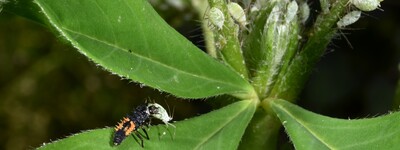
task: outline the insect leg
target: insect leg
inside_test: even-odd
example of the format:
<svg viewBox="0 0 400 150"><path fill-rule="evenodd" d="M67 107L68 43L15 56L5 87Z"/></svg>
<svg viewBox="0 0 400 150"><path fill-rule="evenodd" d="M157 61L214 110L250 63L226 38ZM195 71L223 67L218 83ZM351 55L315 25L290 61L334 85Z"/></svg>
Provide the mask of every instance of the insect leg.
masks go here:
<svg viewBox="0 0 400 150"><path fill-rule="evenodd" d="M135 135L138 137L141 142L141 147L144 148L143 139L143 138L140 133L136 132L135 131Z"/></svg>
<svg viewBox="0 0 400 150"><path fill-rule="evenodd" d="M148 140L150 140L147 132L143 127L142 129L146 136L145 138Z"/></svg>

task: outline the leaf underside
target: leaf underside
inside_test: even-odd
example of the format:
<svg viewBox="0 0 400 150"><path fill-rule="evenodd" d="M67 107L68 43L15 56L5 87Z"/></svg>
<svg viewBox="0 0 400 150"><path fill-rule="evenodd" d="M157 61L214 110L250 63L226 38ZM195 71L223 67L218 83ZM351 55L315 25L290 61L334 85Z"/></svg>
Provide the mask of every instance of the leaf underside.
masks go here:
<svg viewBox="0 0 400 150"><path fill-rule="evenodd" d="M146 0L118 0L108 1L86 0L82 1L70 0L35 0L52 26L56 28L61 34L66 39L83 54L90 58L93 61L113 73L133 80L180 97L193 98L200 98L224 94L246 93L251 87L248 82L230 68L214 59L203 52L167 24L157 13Z"/></svg>
<svg viewBox="0 0 400 150"><path fill-rule="evenodd" d="M354 150L358 149L362 150L373 149L398 149L398 144L400 140L400 113L398 112L374 118L366 119L347 120L343 119L337 119L324 116L313 113L299 107L286 101L277 99L270 103L272 107L277 114L294 144L296 149L301 150L316 149L320 150L325 149L349 149Z"/></svg>

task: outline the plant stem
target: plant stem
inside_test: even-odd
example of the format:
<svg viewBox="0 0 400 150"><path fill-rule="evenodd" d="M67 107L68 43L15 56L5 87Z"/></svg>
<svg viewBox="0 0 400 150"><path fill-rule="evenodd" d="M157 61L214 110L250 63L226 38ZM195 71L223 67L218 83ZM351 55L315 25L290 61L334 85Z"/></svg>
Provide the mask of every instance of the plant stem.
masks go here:
<svg viewBox="0 0 400 150"><path fill-rule="evenodd" d="M243 77L247 79L248 77L248 72L245 63L243 55L241 50L241 46L238 36L239 38L239 27L234 21L229 14L225 0L208 0L209 4L211 8L214 7L219 9L223 12L225 20L222 29L215 29L214 36L216 39L215 41L218 46L219 47L216 47L222 55L222 60L223 60Z"/></svg>
<svg viewBox="0 0 400 150"><path fill-rule="evenodd" d="M206 11L209 6L208 7L208 2L203 0L194 0L192 1L191 2L193 7L195 8L199 15L199 19L202 23L203 34L205 42L206 50L208 54L215 58L217 58L217 54L215 46L214 35L212 31L209 27L209 23L205 16Z"/></svg>
<svg viewBox="0 0 400 150"><path fill-rule="evenodd" d="M278 80L271 93L270 97L279 98L286 99L284 100L294 101L304 86L315 65L319 60L322 55L324 54L326 46L328 45L332 38L336 33L336 29L335 25L341 15L342 16L345 11L346 5L349 0L338 0L332 4L331 10L327 13L320 14L315 23L313 27L308 34L308 40L301 52L294 58L286 70L284 74L280 74Z"/></svg>
<svg viewBox="0 0 400 150"><path fill-rule="evenodd" d="M274 1L271 2L264 8L260 10L259 11L253 22L253 23L250 24L250 28L251 32L247 36L245 39L244 43L243 52L246 62L247 67L249 71L249 74L250 78L255 76L256 70L260 67L265 55L265 50L264 50L260 48L261 44L261 38L263 34L265 24L268 17L275 3Z"/></svg>
<svg viewBox="0 0 400 150"><path fill-rule="evenodd" d="M281 124L278 119L272 116L273 115L266 114L264 110L260 109L257 109L249 125L248 126L244 135L238 149L244 149L242 150L249 149L255 150L276 149L277 147L277 139L279 131Z"/></svg>
<svg viewBox="0 0 400 150"><path fill-rule="evenodd" d="M277 2L270 14L266 22L261 39L261 44L260 48L264 53L263 59L260 63L259 67L255 73L253 80L253 85L255 87L261 98L267 97L272 88L276 81L283 67L287 67L287 66L298 48L299 21L295 14L297 13L298 7L297 3L295 1L289 2L284 1L280 2Z"/></svg>

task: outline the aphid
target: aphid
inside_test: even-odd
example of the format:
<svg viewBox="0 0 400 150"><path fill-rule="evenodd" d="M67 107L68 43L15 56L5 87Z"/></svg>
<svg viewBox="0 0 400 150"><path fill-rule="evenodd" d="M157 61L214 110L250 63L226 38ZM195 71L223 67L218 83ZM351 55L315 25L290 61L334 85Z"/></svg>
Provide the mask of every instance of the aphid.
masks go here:
<svg viewBox="0 0 400 150"><path fill-rule="evenodd" d="M149 140L149 137L146 130L145 130L144 126L148 127L150 124L150 119L153 118L159 119L167 125L175 126L168 122L172 120L172 117L168 115L167 111L160 105L156 103L145 103L135 108L133 112L122 119L120 123L117 124L115 128L115 132L113 140L114 145L118 145L121 144L124 139L128 136L133 133L138 137L141 142L141 146L144 147L143 142L143 135L137 131L140 129L142 129L145 134L145 138Z"/></svg>
<svg viewBox="0 0 400 150"><path fill-rule="evenodd" d="M310 9L307 3L305 2L301 4L300 7L300 18L302 19L300 19L303 24L305 24L308 19L310 15Z"/></svg>
<svg viewBox="0 0 400 150"><path fill-rule="evenodd" d="M215 7L212 7L209 11L209 19L212 24L220 30L221 30L225 21L225 19L224 15L221 10Z"/></svg>
<svg viewBox="0 0 400 150"><path fill-rule="evenodd" d="M371 11L376 9L380 7L380 2L384 1L382 0L350 0L351 3L359 9L363 11Z"/></svg>
<svg viewBox="0 0 400 150"><path fill-rule="evenodd" d="M344 27L352 24L359 20L359 19L361 16L361 11L352 11L347 14L341 19L337 22L337 26L340 28L343 28Z"/></svg>
<svg viewBox="0 0 400 150"><path fill-rule="evenodd" d="M274 24L278 22L280 18L280 14L282 10L281 9L278 5L275 5L272 9L272 10L269 16L268 15L267 23L265 24L269 25Z"/></svg>
<svg viewBox="0 0 400 150"><path fill-rule="evenodd" d="M148 104L149 112L151 117L156 118L160 120L165 124L168 126L169 125L174 126L172 127L176 127L172 124L168 122L171 121L173 119L164 108L160 105L156 103L150 103L152 104Z"/></svg>
<svg viewBox="0 0 400 150"><path fill-rule="evenodd" d="M293 1L289 3L287 7L287 11L285 20L287 24L288 23L289 23L296 17L298 9L298 5L297 5L296 1Z"/></svg>
<svg viewBox="0 0 400 150"><path fill-rule="evenodd" d="M138 132L138 129L142 129L146 136L147 137L144 138L149 139L148 135L146 131L143 127L144 125L148 126L149 125L149 121L150 115L148 108L148 104L142 104L135 108L133 112L122 119L120 123L117 124L115 128L115 132L113 140L114 145L120 145L124 139L132 133L133 133L139 138L141 142L141 146L143 147L143 139L142 135Z"/></svg>
<svg viewBox="0 0 400 150"><path fill-rule="evenodd" d="M246 15L242 7L238 4L234 2L231 2L227 5L229 13L234 20L242 27L244 27L248 24L247 22Z"/></svg>

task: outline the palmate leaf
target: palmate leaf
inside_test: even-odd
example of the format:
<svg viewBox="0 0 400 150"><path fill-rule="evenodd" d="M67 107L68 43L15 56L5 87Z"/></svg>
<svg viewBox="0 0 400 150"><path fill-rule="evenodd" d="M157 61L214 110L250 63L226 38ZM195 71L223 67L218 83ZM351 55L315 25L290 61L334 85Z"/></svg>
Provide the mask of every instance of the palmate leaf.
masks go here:
<svg viewBox="0 0 400 150"><path fill-rule="evenodd" d="M330 149L349 149L353 150L384 149L386 150L391 149L399 149L400 133L400 113L398 112L374 118L366 119L349 120L332 118L316 114L303 109L286 101L277 99L271 102L272 109L276 112L279 118L282 122L296 149L300 150L319 149L317 150Z"/></svg>
<svg viewBox="0 0 400 150"><path fill-rule="evenodd" d="M220 109L198 117L174 123L176 125L176 129L169 127L167 131L164 125L152 126L148 130L150 140L145 140L144 145L146 149L169 149L173 150L182 149L223 149L225 150L236 149L249 122L255 111L256 106L254 101L246 100L237 102ZM140 149L140 145L130 136L118 146L111 146L112 140L113 129L109 128L101 129L88 131L78 134L69 137L40 147L40 149L63 149L67 150L76 149L94 149L98 150L107 149Z"/></svg>
<svg viewBox="0 0 400 150"><path fill-rule="evenodd" d="M146 0L114 0L110 1L92 0L35 0L35 1L49 21L61 34L65 38L82 53L101 66L114 73L160 90L168 92L179 97L192 98L200 98L223 94L245 94L252 93L252 88L248 82L230 68L207 55L168 25L156 12Z"/></svg>

